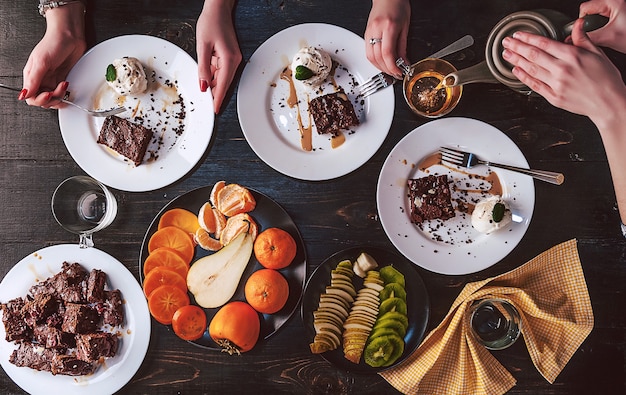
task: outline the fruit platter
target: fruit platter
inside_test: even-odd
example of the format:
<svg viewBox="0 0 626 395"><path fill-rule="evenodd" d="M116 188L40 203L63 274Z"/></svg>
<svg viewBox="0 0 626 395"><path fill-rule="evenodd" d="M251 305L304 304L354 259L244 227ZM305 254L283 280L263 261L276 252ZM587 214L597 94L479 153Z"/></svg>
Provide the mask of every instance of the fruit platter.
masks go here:
<svg viewBox="0 0 626 395"><path fill-rule="evenodd" d="M145 234L139 258L140 276L152 317L160 323L169 326L177 336L205 349L226 351L237 354L251 350L256 343L269 338L283 326L295 312L302 294L306 276L306 254L303 241L295 224L281 206L260 192L232 183L221 181L214 185L198 188L173 199L157 214ZM177 263L179 256L185 256L182 264ZM238 343L233 349L227 340ZM277 254L276 251L287 251L289 254ZM175 248L179 254L169 254ZM234 336L238 339L227 339Z"/></svg>
<svg viewBox="0 0 626 395"><path fill-rule="evenodd" d="M424 337L429 315L429 298L424 283L413 265L404 258L383 248L364 246L356 246L336 253L325 260L313 273L307 283L302 300L301 313L312 352L320 355L329 362L344 370L366 373L374 373L382 371L400 363L418 347Z"/></svg>

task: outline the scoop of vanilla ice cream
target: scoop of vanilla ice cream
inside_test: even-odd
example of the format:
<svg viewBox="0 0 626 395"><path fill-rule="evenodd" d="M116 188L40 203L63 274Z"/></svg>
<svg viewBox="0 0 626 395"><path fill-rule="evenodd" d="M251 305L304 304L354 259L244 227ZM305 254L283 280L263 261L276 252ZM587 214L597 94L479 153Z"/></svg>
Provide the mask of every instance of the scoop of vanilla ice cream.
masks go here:
<svg viewBox="0 0 626 395"><path fill-rule="evenodd" d="M120 95L134 95L142 93L147 90L147 80L144 68L140 61L133 57L124 57L119 59L115 59L112 63L115 69L116 75L114 80L106 82Z"/></svg>
<svg viewBox="0 0 626 395"><path fill-rule="evenodd" d="M512 214L508 203L499 196L491 196L478 202L473 211L471 219L471 223L474 228L480 232L488 234L504 227L512 221ZM499 222L496 222L493 217L493 213L494 207L499 203L504 204L504 214L502 218Z"/></svg>
<svg viewBox="0 0 626 395"><path fill-rule="evenodd" d="M296 54L293 59L291 64L292 74L296 76L296 68L299 66L303 66L309 69L313 74L310 78L303 80L298 80L301 82L312 87L318 87L327 79L332 67L332 60L329 54L321 49L313 47L303 47Z"/></svg>

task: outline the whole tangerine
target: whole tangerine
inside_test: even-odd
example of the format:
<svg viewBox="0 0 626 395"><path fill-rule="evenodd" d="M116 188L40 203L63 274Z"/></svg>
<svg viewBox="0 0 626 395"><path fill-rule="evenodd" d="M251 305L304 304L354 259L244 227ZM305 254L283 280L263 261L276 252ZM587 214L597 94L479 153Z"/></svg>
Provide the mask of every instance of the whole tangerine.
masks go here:
<svg viewBox="0 0 626 395"><path fill-rule="evenodd" d="M289 266L295 257L297 252L297 246L295 240L289 233L282 229L273 227L275 228L269 228L261 232L257 237L254 243L254 250L255 256L259 263L266 268L278 270Z"/></svg>
<svg viewBox="0 0 626 395"><path fill-rule="evenodd" d="M288 300L289 292L289 286L287 281L281 273L273 269L260 269L253 273L246 282L245 287L245 296L248 303L257 311L264 314L272 314L277 312L283 308Z"/></svg>

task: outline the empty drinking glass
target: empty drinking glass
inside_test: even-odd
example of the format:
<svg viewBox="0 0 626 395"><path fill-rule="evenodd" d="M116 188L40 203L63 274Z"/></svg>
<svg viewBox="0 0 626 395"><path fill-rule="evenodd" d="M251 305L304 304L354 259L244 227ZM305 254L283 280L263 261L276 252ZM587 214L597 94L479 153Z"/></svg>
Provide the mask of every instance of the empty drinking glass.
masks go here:
<svg viewBox="0 0 626 395"><path fill-rule="evenodd" d="M518 338L520 334L520 317L518 311L512 304L505 300L496 298L476 300L469 309L469 319L471 331L474 337L489 350L499 350L504 349L512 345Z"/></svg>
<svg viewBox="0 0 626 395"><path fill-rule="evenodd" d="M52 198L52 211L55 219L65 230L79 235L79 247L85 248L94 246L92 237L93 233L102 230L112 223L117 213L117 203L115 197L103 184L88 176L73 176L61 182L54 192Z"/></svg>

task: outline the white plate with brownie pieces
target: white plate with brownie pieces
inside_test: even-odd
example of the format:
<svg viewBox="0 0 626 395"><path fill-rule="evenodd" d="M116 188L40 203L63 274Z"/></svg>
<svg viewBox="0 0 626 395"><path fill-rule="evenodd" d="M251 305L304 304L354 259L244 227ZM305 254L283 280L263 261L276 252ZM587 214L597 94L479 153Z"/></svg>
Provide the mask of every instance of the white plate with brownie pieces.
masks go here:
<svg viewBox="0 0 626 395"><path fill-rule="evenodd" d="M366 58L364 39L353 32L337 26L319 23L309 23L290 27L277 33L265 41L254 53L246 65L240 81L237 100L239 120L245 137L254 152L269 166L281 173L294 178L313 181L333 179L347 174L357 169L373 156L385 140L391 125L395 104L394 88L385 89L364 99L359 96L358 85L379 72ZM332 138L331 134L318 134L309 111L308 103L316 97L339 90L343 90L352 104L361 124L341 132L340 138ZM319 89L311 90L295 79L281 77L282 72L288 68L295 54L304 46L312 46L323 49L331 56L334 66L329 77ZM310 135L310 147L303 143L302 135Z"/></svg>
<svg viewBox="0 0 626 395"><path fill-rule="evenodd" d="M384 230L397 249L410 260L423 268L440 274L459 275L473 273L492 266L509 254L522 239L529 226L534 209L535 195L533 179L526 175L486 166L478 166L471 169L463 169L450 165L442 165L437 154L440 147L457 148L472 152L486 160L528 168L528 162L514 142L498 129L481 121L465 118L446 118L429 122L411 131L394 147L382 167L377 186L377 207ZM429 220L416 225L410 219L411 210L407 181L433 175L444 175L448 177L455 216L447 220ZM501 195L510 207L514 219L510 224L489 234L481 234L471 226L471 210L478 201L493 195Z"/></svg>
<svg viewBox="0 0 626 395"><path fill-rule="evenodd" d="M0 323L0 364L9 377L26 392L33 394L55 393L70 394L113 394L129 382L141 366L149 345L151 329L150 317L146 301L139 283L125 266L107 253L94 248L83 249L76 245L65 244L47 247L32 253L21 260L7 273L0 284L0 302L5 303L18 297L26 297L31 287L61 271L63 262L78 263L86 270L99 269L107 274L106 290L120 289L124 311L124 321L122 325L113 327L105 326L100 329L118 335L119 347L115 356L104 360L94 373L82 376L53 375L46 371L39 371L26 367L18 367L8 361L17 344L7 341L4 324Z"/></svg>
<svg viewBox="0 0 626 395"><path fill-rule="evenodd" d="M191 56L179 47L161 38L143 35L127 35L113 38L96 45L79 60L68 75L70 99L85 108L106 109L122 105L128 110L118 116L149 128L154 132L141 164L137 166L131 161L104 145L98 144L97 140L105 118L93 117L78 109L66 106L59 110L59 120L62 137L70 154L79 166L91 176L109 186L120 190L137 192L150 191L164 187L176 181L188 173L202 158L210 142L214 124L214 109L211 91L201 92L198 85L197 64ZM142 94L120 96L105 81L107 66L115 60L127 56L137 58L144 66L148 83L148 90Z"/></svg>

